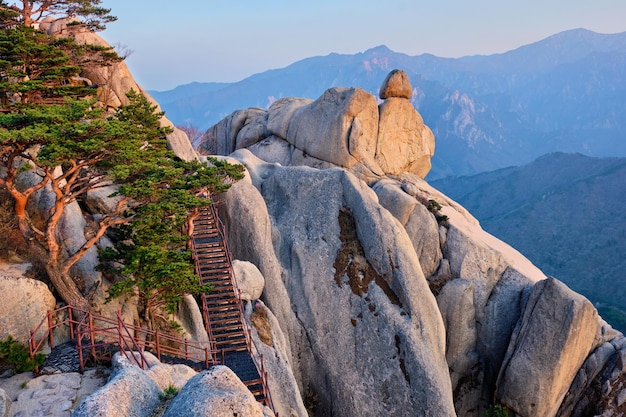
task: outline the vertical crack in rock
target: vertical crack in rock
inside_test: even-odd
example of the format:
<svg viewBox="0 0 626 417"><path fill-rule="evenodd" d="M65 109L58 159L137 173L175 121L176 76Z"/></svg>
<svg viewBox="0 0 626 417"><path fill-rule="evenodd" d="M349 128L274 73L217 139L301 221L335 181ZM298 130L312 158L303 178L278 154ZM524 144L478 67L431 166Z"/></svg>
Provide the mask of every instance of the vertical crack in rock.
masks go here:
<svg viewBox="0 0 626 417"><path fill-rule="evenodd" d="M399 335L395 335L395 345L398 355L399 365L402 372L406 381L409 385L411 384L409 375L406 368L403 356L401 349L401 343Z"/></svg>
<svg viewBox="0 0 626 417"><path fill-rule="evenodd" d="M351 210L343 206L339 212L338 218L340 229L340 239L342 244L338 251L333 266L335 270L335 281L340 288L343 286L344 280L346 276L351 289L354 294L361 297L368 292L369 285L373 281L380 287L387 296L391 303L402 308L402 304L397 296L383 277L378 274L366 258L364 252L357 235L356 226Z"/></svg>

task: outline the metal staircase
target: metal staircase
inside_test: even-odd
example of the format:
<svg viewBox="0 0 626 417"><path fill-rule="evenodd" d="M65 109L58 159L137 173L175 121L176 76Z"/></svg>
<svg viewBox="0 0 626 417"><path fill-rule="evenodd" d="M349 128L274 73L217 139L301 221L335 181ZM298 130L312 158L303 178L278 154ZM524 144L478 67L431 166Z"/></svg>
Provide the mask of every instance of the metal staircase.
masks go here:
<svg viewBox="0 0 626 417"><path fill-rule="evenodd" d="M219 220L214 206L212 204L207 207L200 209L192 221L191 240L197 274L202 284L211 284L214 288L207 293L202 294L202 307L207 332L217 352L216 362L230 367L251 391L257 400L272 407L266 382L266 376L262 364L256 365L251 354L251 345L250 334L243 316L243 310L232 267L232 258L228 248L223 226Z"/></svg>

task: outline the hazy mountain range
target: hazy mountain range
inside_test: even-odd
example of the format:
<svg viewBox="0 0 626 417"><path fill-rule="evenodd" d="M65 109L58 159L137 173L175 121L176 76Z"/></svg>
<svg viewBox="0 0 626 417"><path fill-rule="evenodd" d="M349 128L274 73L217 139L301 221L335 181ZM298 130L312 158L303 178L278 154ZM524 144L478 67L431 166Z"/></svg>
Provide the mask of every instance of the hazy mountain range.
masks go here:
<svg viewBox="0 0 626 417"><path fill-rule="evenodd" d="M474 176L431 181L432 185L461 204L477 218L485 230L512 245L547 274L559 278L576 291L586 296L598 306L602 315L616 327L626 332L626 211L623 206L626 200L626 158L594 158L576 154L555 153L546 155L525 166L507 168Z"/></svg>
<svg viewBox="0 0 626 417"><path fill-rule="evenodd" d="M353 55L333 54L301 60L287 67L257 74L235 83L194 83L164 92L151 92L175 124L192 124L205 129L235 110L251 107L267 107L274 100L284 96L318 98L328 87L339 86L359 87L375 94L389 71L397 67L407 72L415 90L413 102L435 134L437 147L429 180L452 175L467 175L530 162L541 155L554 151L577 152L592 156L626 156L626 34L598 34L581 28L560 33L543 40L505 53L486 56L471 56L453 59L429 55L409 56L381 46Z"/></svg>

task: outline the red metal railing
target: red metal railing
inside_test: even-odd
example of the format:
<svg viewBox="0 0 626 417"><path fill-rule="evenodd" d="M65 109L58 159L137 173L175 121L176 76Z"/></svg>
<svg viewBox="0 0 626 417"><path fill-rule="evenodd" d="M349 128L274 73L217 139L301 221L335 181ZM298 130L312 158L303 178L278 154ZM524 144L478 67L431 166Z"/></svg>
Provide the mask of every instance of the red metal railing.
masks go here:
<svg viewBox="0 0 626 417"><path fill-rule="evenodd" d="M107 347L117 347L124 356L144 369L148 364L143 352L148 351L152 353L162 362L168 362L170 356L190 361L207 368L215 364L214 358L216 354L210 341L207 347L205 343L195 342L139 327L130 325L124 322L118 310L115 319L93 314L90 312L67 306L53 311L49 311L37 328L31 331L28 343L31 357L40 350L47 339L51 349L55 347L54 330L61 327L68 327L71 339L76 340L81 373L88 358L84 358L84 352L88 351L95 360L104 355ZM63 313L67 314L66 318L58 322L53 321ZM77 313L83 317L80 321L73 318L73 313ZM36 335L43 330L46 323L47 327L38 341Z"/></svg>

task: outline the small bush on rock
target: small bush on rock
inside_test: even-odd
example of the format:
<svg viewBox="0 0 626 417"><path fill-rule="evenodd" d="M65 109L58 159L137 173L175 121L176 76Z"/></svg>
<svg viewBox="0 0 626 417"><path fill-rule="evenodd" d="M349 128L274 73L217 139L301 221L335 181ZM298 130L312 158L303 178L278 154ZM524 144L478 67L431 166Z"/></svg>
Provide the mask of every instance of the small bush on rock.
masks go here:
<svg viewBox="0 0 626 417"><path fill-rule="evenodd" d="M427 207L426 205L427 210L434 214L436 220L439 224L447 222L449 220L447 215L443 215L439 212L442 208L440 204L436 201L431 199L432 200L428 200Z"/></svg>
<svg viewBox="0 0 626 417"><path fill-rule="evenodd" d="M175 386L171 385L169 385L163 392L160 396L161 401L167 401L173 398L178 394L178 390Z"/></svg>
<svg viewBox="0 0 626 417"><path fill-rule="evenodd" d="M38 353L31 359L28 349L10 336L8 336L4 341L0 341L0 359L4 359L14 367L14 372L17 373L32 371L43 365L45 359L45 355Z"/></svg>
<svg viewBox="0 0 626 417"><path fill-rule="evenodd" d="M500 405L492 405L487 408L485 415L485 417L507 417L509 416L508 412L504 406Z"/></svg>

